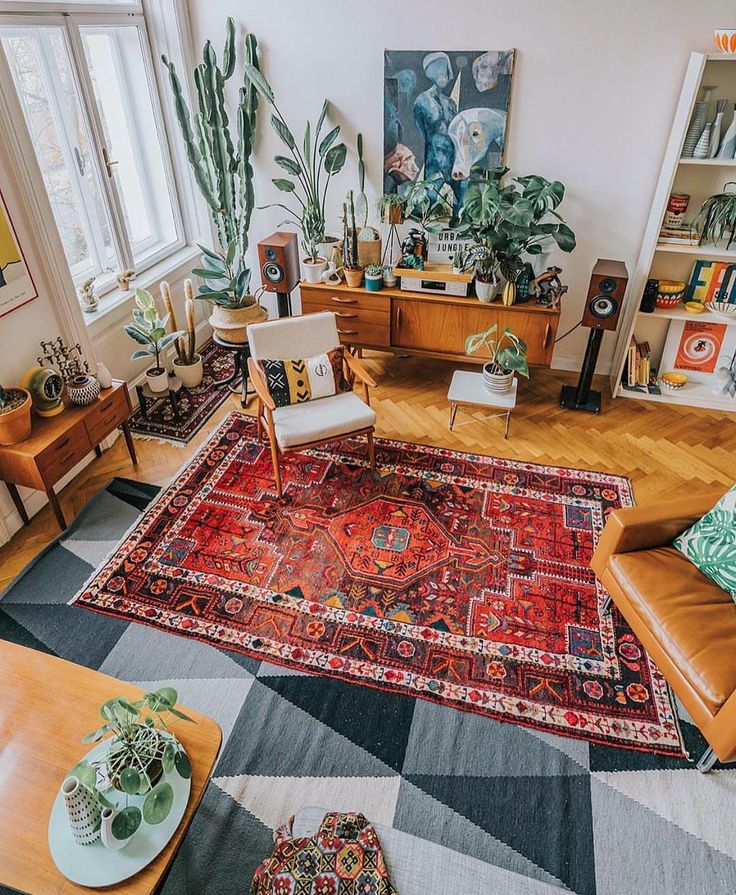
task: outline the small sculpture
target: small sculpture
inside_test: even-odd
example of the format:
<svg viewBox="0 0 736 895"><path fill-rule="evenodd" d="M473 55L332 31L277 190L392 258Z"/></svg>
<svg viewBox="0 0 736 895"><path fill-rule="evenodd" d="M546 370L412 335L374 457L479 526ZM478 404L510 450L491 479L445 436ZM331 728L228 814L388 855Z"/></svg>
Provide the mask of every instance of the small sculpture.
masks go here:
<svg viewBox="0 0 736 895"><path fill-rule="evenodd" d="M413 228L401 244L402 257L397 267L419 270L424 270L425 260L424 253L426 249L426 240L419 230Z"/></svg>
<svg viewBox="0 0 736 895"><path fill-rule="evenodd" d="M568 287L562 285L559 276L562 271L559 267L552 266L547 268L546 272L538 276L532 281L531 285L533 289L537 290L537 303L548 307L553 310L559 309L561 296L567 293Z"/></svg>

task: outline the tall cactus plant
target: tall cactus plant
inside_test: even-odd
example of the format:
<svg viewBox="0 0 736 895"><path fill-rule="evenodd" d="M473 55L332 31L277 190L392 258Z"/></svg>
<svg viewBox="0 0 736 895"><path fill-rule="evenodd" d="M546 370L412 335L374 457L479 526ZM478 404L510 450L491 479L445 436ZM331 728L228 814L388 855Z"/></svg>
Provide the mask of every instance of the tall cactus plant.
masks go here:
<svg viewBox="0 0 736 895"><path fill-rule="evenodd" d="M236 26L233 18L228 18L221 66L209 39L204 46L202 60L193 71L197 97L197 110L192 114L186 101L174 63L162 56L163 63L167 68L177 116L189 163L198 187L209 208L216 230L221 250L213 252L202 246L202 267L192 272L206 280L199 296L227 306L242 306L255 301L248 295L250 272L245 265L250 223L255 201L251 160L256 124L258 93L248 76L240 87L236 115L236 133L233 137L225 101L225 84L234 74L236 66ZM245 63L248 69L259 70L257 39L252 33L244 38Z"/></svg>

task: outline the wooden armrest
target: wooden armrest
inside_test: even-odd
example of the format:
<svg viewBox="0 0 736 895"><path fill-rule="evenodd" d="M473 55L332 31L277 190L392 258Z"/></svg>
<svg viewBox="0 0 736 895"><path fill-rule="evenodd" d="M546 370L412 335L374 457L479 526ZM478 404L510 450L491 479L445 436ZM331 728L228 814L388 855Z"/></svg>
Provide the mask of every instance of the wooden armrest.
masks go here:
<svg viewBox="0 0 736 895"><path fill-rule="evenodd" d="M619 509L611 513L596 549L591 564L593 570L600 576L610 557L614 554L669 546L676 537L688 528L713 507L723 495L724 491L717 491L694 497L668 501L646 506Z"/></svg>
<svg viewBox="0 0 736 895"><path fill-rule="evenodd" d="M369 386L373 387L377 387L377 383L357 357L356 357L347 350L344 355L345 361L347 365L350 369L360 381Z"/></svg>
<svg viewBox="0 0 736 895"><path fill-rule="evenodd" d="M276 406L268 390L267 385L260 368L253 358L249 357L247 361L249 375L257 395L260 400L269 411L275 410Z"/></svg>

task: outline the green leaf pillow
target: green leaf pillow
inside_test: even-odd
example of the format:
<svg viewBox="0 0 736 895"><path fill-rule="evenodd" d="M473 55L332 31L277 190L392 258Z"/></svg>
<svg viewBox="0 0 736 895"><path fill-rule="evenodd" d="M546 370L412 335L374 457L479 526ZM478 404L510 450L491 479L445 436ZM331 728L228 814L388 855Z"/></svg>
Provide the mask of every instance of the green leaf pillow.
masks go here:
<svg viewBox="0 0 736 895"><path fill-rule="evenodd" d="M673 541L673 546L681 552L705 575L736 599L736 486L728 491L713 508L691 527Z"/></svg>

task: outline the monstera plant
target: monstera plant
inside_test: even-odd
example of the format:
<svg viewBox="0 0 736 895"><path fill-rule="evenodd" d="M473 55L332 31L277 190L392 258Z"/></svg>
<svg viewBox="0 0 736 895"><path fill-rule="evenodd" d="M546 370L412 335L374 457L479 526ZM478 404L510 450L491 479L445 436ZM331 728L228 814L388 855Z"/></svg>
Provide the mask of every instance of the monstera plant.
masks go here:
<svg viewBox="0 0 736 895"><path fill-rule="evenodd" d="M489 170L473 169L463 203L458 214L457 227L458 237L472 241L479 260L480 272L484 279L500 275L512 280L521 268L523 254L541 254L552 239L563 252L571 252L576 246L575 235L557 211L564 198L565 188L560 181L549 181L538 174L504 180L509 168Z"/></svg>

